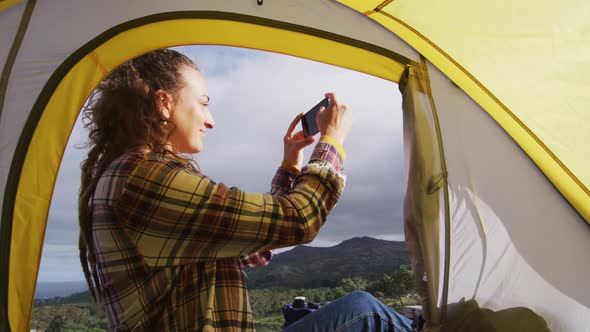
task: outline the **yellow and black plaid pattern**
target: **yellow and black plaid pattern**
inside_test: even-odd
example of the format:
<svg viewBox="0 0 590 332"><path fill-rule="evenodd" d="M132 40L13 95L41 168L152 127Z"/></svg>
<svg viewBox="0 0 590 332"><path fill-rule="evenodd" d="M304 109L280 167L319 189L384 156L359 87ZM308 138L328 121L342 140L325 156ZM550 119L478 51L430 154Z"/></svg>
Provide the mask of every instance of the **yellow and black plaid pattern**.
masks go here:
<svg viewBox="0 0 590 332"><path fill-rule="evenodd" d="M94 243L101 286L103 303L113 330L124 331L254 331L253 320L242 272L241 265L258 252L265 252L261 257L264 265L270 256L268 250L312 241L339 198L344 185L344 178L340 173L342 158L333 146L320 142L312 155L312 160L299 175L284 176L282 167L274 178L271 194L249 193L217 183L204 176L188 163L169 155L133 153L126 154L113 162L100 178L93 201L93 225Z"/></svg>

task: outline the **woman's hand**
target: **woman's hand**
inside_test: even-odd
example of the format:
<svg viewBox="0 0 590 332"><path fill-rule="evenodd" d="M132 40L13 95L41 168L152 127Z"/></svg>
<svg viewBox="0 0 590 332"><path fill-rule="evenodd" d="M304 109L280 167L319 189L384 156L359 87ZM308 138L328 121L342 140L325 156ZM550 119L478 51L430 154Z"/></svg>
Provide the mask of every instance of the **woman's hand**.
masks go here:
<svg viewBox="0 0 590 332"><path fill-rule="evenodd" d="M302 130L294 133L295 128L303 116L304 113L299 113L294 119L291 123L284 138L284 154L283 161L292 166L298 170L301 170L303 158L303 149L314 142L315 138L312 136L305 138Z"/></svg>
<svg viewBox="0 0 590 332"><path fill-rule="evenodd" d="M327 109L323 109L318 112L316 119L319 128L322 135L328 136L338 141L342 146L345 139L348 135L352 125L352 119L351 112L348 110L346 105L339 102L334 93L326 93L325 96L331 100Z"/></svg>

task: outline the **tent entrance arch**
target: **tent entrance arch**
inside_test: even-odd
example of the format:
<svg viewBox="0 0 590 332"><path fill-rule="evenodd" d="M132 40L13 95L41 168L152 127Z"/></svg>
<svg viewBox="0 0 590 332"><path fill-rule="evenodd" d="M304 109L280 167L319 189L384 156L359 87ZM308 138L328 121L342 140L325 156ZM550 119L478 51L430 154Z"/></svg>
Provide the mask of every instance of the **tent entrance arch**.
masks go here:
<svg viewBox="0 0 590 332"><path fill-rule="evenodd" d="M9 272L1 276L0 301L5 303L13 330L18 330L27 324L33 301L34 290L48 213L59 165L73 125L83 104L98 83L120 63L151 50L165 47L195 44L212 44L244 47L292 55L352 69L397 82L407 66L414 62L404 56L366 42L303 26L232 13L191 11L156 14L121 24L106 31L84 45L65 60L50 78L37 99L22 131L11 167L4 199L2 218L2 243L7 249L0 254L0 269ZM36 278L21 278L32 275ZM199 35L198 31L208 31Z"/></svg>

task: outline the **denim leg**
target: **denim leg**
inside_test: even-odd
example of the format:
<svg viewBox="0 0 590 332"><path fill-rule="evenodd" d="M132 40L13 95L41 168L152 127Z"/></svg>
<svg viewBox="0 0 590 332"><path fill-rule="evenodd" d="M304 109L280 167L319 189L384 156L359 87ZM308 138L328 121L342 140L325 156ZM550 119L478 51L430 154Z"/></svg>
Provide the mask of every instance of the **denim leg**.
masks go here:
<svg viewBox="0 0 590 332"><path fill-rule="evenodd" d="M411 320L396 312L379 301L370 294L363 291L356 291L334 301L315 312L307 315L301 319L284 329L283 332L349 332L357 331L370 332L377 331L400 332L412 332Z"/></svg>

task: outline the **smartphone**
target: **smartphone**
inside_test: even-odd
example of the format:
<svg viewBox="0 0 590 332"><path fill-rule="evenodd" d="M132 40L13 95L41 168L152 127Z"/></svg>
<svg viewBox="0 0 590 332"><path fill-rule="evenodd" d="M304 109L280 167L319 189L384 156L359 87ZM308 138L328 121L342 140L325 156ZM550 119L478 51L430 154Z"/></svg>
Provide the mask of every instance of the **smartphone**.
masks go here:
<svg viewBox="0 0 590 332"><path fill-rule="evenodd" d="M306 113L304 115L302 119L302 125L304 136L305 137L313 136L319 132L319 129L317 124L316 119L317 114L322 107L327 109L329 104L329 98L325 98Z"/></svg>

